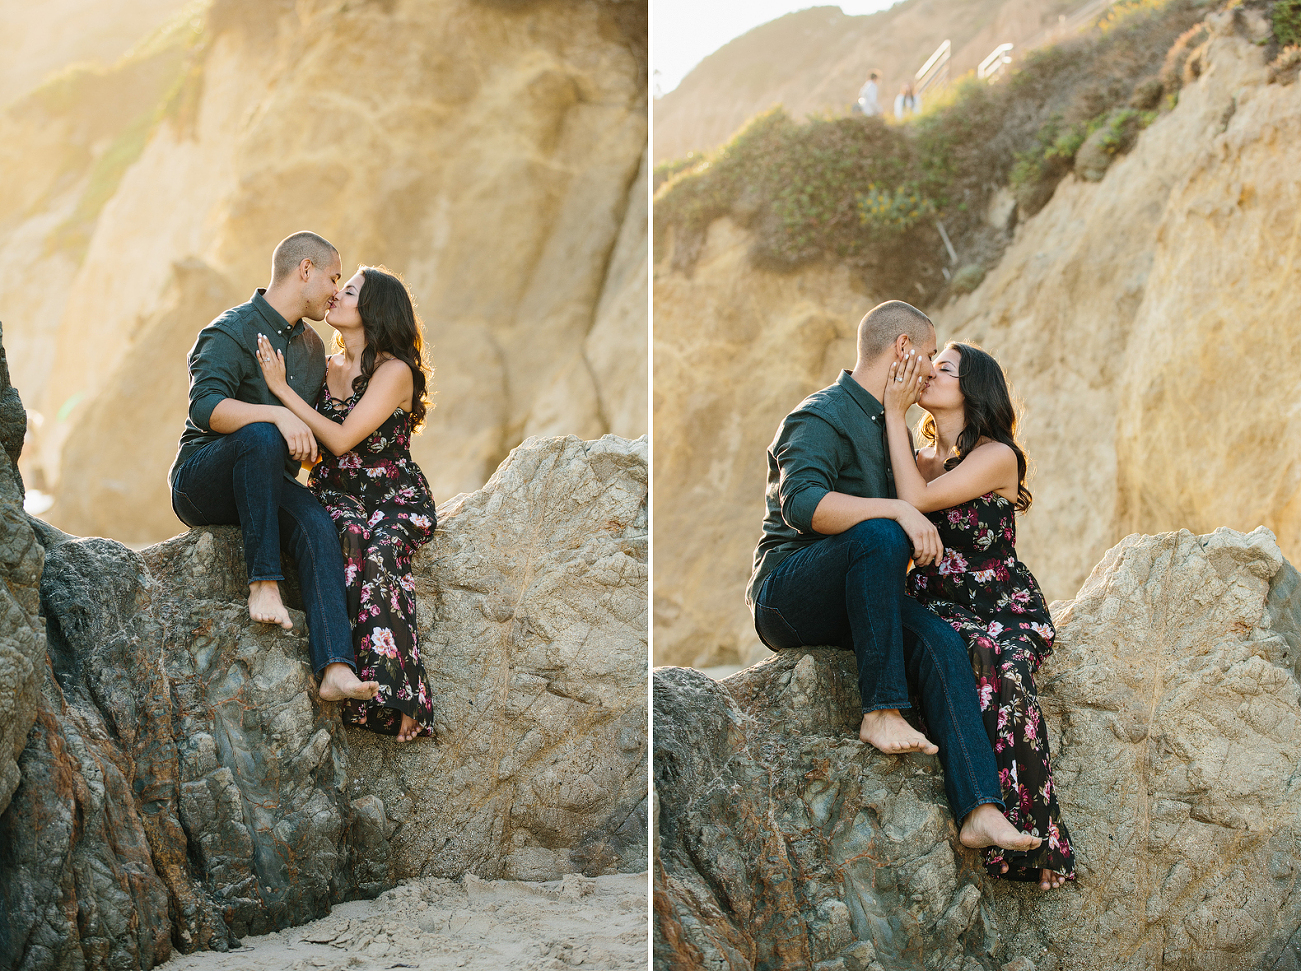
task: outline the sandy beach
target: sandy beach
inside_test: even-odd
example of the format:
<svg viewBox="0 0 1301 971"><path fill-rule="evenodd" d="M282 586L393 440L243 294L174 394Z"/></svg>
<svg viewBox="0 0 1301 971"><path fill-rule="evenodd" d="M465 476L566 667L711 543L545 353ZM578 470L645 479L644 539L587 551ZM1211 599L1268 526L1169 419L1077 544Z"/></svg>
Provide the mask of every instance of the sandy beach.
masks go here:
<svg viewBox="0 0 1301 971"><path fill-rule="evenodd" d="M355 901L336 906L330 915L312 923L262 936L245 938L241 947L225 953L209 952L175 956L162 967L170 971L379 971L383 969L513 969L517 971L548 971L578 967L606 971L643 970L648 964L647 931L649 918L646 873L589 878L574 874L549 882L482 880L469 874L458 880L431 878L407 882L371 901Z"/></svg>

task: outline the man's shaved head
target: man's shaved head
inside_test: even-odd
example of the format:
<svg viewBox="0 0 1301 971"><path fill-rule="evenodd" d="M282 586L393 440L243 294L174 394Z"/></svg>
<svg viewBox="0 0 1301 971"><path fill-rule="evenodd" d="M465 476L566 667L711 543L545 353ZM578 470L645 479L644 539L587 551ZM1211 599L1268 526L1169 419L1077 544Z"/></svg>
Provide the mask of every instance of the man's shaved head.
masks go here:
<svg viewBox="0 0 1301 971"><path fill-rule="evenodd" d="M872 308L859 322L857 334L857 352L859 362L864 364L874 360L890 348L902 333L909 336L913 344L921 344L933 331L933 323L924 313L903 301L891 300Z"/></svg>
<svg viewBox="0 0 1301 971"><path fill-rule="evenodd" d="M279 243L273 254L272 280L273 284L280 281L295 271L304 258L310 259L315 266L326 271L339 256L336 248L320 235L307 231L301 231L287 237Z"/></svg>

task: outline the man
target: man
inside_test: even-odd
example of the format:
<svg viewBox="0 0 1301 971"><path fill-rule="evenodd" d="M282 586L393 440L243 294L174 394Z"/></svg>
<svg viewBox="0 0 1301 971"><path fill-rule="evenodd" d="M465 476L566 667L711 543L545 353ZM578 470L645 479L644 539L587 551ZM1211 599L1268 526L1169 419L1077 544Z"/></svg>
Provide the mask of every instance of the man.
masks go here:
<svg viewBox="0 0 1301 971"><path fill-rule="evenodd" d="M323 342L303 318L323 320L338 293L342 262L335 247L317 234L299 231L283 240L273 252L271 285L257 290L248 302L225 312L202 329L188 357L190 380L188 418L169 477L174 511L187 526L238 524L242 529L249 584L249 613L254 621L293 627L280 595L282 541L297 563L308 623L309 649L322 700L371 699L379 689L377 683L357 679L350 622L347 615L343 560L338 534L328 514L296 477L301 464L317 460L317 443L309 427L271 396L256 358L258 333L264 333L285 357L289 384L306 401L316 401L326 370Z"/></svg>
<svg viewBox="0 0 1301 971"><path fill-rule="evenodd" d="M877 116L882 113L878 98L878 85L880 77L880 71L872 70L868 79L860 90L859 95L854 107L856 112L868 116Z"/></svg>
<svg viewBox="0 0 1301 971"><path fill-rule="evenodd" d="M858 326L856 368L842 372L836 383L808 397L783 420L768 451L767 511L747 597L760 638L773 650L827 644L852 649L856 653L863 714L859 739L889 754L938 752L945 769L945 789L965 846L1032 850L1041 840L1014 828L1004 817L996 765L982 721L974 677L964 642L948 624L909 598L903 590L909 557L922 565L936 562L944 554L935 526L911 505L895 498L881 402L891 363L919 356L929 379L936 350L935 328L924 313L901 301L889 301L869 310ZM927 725L938 745L913 728L900 713L910 706L909 685L918 690Z"/></svg>

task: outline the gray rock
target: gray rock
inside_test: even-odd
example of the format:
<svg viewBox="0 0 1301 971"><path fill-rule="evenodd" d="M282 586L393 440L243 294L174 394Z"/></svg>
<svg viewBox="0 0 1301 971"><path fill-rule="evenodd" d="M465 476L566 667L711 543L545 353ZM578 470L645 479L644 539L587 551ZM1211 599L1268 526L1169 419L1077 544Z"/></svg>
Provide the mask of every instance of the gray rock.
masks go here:
<svg viewBox="0 0 1301 971"><path fill-rule="evenodd" d="M0 814L7 807L21 776L17 761L36 718L45 648L44 624L40 617L39 588L44 556L23 511L23 488L16 464L22 446L26 417L16 392L10 385L3 347L0 343L0 479L0 595Z"/></svg>
<svg viewBox="0 0 1301 971"><path fill-rule="evenodd" d="M525 873L536 878L645 868L646 442L531 439L512 454L485 488L444 508L436 541L416 563L420 634L438 713L440 741L406 745L341 726L338 707L316 698L293 571L285 585L294 631L250 623L240 538L235 527L196 529L137 554L110 540L73 538L17 512L19 497L0 475L0 511L28 531L9 530L8 588L22 614L8 621L0 640L0 704L32 707L35 724L16 767L23 773L0 827L0 969L151 968L174 950L225 949L241 937L312 920L343 899L377 894L404 876ZM35 639L35 697L8 688L25 670L6 649L41 611L49 640Z"/></svg>
<svg viewBox="0 0 1301 971"><path fill-rule="evenodd" d="M785 652L718 683L685 668L655 670L655 788L659 800L655 889L655 967L812 968L838 957L848 968L1233 969L1292 966L1300 918L1301 829L1296 768L1301 758L1301 690L1295 677L1296 579L1267 529L1245 534L1223 530L1201 537L1184 532L1128 538L1106 554L1074 601L1053 604L1059 646L1038 677L1062 809L1074 835L1079 881L1055 893L987 878L976 855L958 844L934 757L886 757L858 743L856 676L851 653L831 649ZM837 937L842 904L854 942L831 955Z"/></svg>

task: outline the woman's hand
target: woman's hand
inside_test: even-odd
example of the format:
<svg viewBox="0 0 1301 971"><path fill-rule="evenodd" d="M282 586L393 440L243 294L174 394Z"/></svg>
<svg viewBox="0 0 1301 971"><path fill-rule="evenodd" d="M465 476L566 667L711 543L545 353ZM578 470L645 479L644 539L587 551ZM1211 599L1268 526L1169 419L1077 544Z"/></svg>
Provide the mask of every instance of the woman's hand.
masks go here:
<svg viewBox="0 0 1301 971"><path fill-rule="evenodd" d="M908 357L901 361L892 362L888 373L883 404L887 414L895 413L902 415L918 400L922 386L921 357L914 351L910 351Z"/></svg>
<svg viewBox="0 0 1301 971"><path fill-rule="evenodd" d="M282 353L274 349L265 335L259 334L257 357L269 390L283 401L284 397L283 392L288 390L284 360Z"/></svg>

